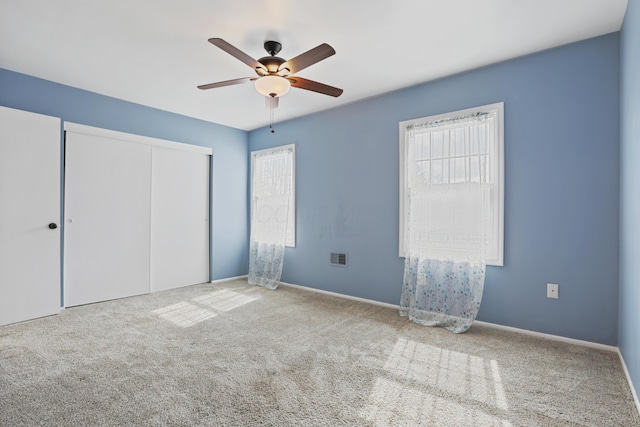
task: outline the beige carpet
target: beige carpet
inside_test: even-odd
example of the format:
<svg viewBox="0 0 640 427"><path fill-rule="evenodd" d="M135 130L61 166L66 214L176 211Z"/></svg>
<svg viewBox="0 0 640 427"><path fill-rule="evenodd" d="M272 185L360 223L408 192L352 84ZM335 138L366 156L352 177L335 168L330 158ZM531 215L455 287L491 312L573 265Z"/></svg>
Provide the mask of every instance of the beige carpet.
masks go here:
<svg viewBox="0 0 640 427"><path fill-rule="evenodd" d="M466 334L456 335L442 329L419 326L399 317L396 310L284 287L272 292L238 281L215 285L207 284L64 310L60 315L0 328L0 426L338 426L342 425L373 426L640 426L640 421L616 353L554 342L475 325Z"/></svg>

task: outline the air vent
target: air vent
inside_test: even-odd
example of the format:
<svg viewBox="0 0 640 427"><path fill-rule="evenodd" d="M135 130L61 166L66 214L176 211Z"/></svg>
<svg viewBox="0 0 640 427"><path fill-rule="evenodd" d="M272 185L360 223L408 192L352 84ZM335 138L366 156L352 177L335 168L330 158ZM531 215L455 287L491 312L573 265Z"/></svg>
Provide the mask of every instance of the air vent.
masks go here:
<svg viewBox="0 0 640 427"><path fill-rule="evenodd" d="M347 254L345 253L331 253L330 261L331 265L345 267L347 266Z"/></svg>

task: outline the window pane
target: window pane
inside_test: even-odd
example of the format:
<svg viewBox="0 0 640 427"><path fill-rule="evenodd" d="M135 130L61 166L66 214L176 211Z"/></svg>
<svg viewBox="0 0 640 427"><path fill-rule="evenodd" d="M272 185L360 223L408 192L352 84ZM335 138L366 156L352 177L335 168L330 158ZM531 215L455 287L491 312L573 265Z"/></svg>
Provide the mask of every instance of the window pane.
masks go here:
<svg viewBox="0 0 640 427"><path fill-rule="evenodd" d="M421 135L417 137L416 136L416 140L414 146L413 144L414 155L416 160L418 161L424 159L423 152L423 136Z"/></svg>
<svg viewBox="0 0 640 427"><path fill-rule="evenodd" d="M251 229L252 237L261 242L270 243L280 243L286 235L286 244L292 247L295 243L295 192L293 164L294 150L292 145L291 148L279 147L272 150L266 150L252 153L251 198L252 202L251 211Z"/></svg>
<svg viewBox="0 0 640 427"><path fill-rule="evenodd" d="M452 183L460 183L465 182L466 175L465 174L465 158L454 158L453 161L453 171L451 172L452 178Z"/></svg>
<svg viewBox="0 0 640 427"><path fill-rule="evenodd" d="M421 138L421 159L431 159L430 152L431 135L427 134L423 134Z"/></svg>
<svg viewBox="0 0 640 427"><path fill-rule="evenodd" d="M475 183L481 182L480 177L480 171L479 156L473 156L469 158L470 164L470 182L477 182Z"/></svg>
<svg viewBox="0 0 640 427"><path fill-rule="evenodd" d="M479 153L487 153L488 151L487 140L489 129L489 127L487 123L483 123L480 128L479 137L480 135L479 142L479 148L478 146Z"/></svg>
<svg viewBox="0 0 640 427"><path fill-rule="evenodd" d="M443 160L433 160L432 163L431 180L431 184L441 184L443 181L443 168L442 166Z"/></svg>
<svg viewBox="0 0 640 427"><path fill-rule="evenodd" d="M464 136L465 130L463 129L456 129L455 132L456 136L455 143L455 151L454 156L461 156L465 154L465 145Z"/></svg>
<svg viewBox="0 0 640 427"><path fill-rule="evenodd" d="M442 161L442 183L449 183L450 181L450 159L446 158Z"/></svg>
<svg viewBox="0 0 640 427"><path fill-rule="evenodd" d="M421 143L420 152L415 152L416 169L422 178L415 191L425 191L424 186L436 185L443 188L427 190L436 193L449 192L449 187L466 188L476 188L473 186L458 186L454 184L475 183L488 183L494 185L491 190L491 219L487 221L490 235L488 238L492 260L502 266L502 238L503 233L502 212L502 167L501 162L503 145L502 136L503 104L494 105L465 110L406 122L411 128L413 141L419 138ZM457 210L455 209L442 220L430 215L417 215L419 224L413 224L421 230L415 237L428 242L439 241L438 245L446 245L450 248L457 247L464 251L466 247L478 247L485 238L467 233L464 225L454 231L443 234L435 233L428 223L455 219ZM416 218L401 210L401 221L406 218L413 222ZM412 214L416 199L412 194L411 205ZM429 205L436 206L441 202L435 203L432 198ZM401 242L408 241L404 239L401 228ZM408 238L415 243L413 233ZM458 199L465 201L465 197L458 195ZM409 178L405 175L405 184ZM429 222L422 219L429 217Z"/></svg>
<svg viewBox="0 0 640 427"><path fill-rule="evenodd" d="M452 132L448 130L444 136L443 145L443 157L447 159L450 155L450 151L451 139Z"/></svg>
<svg viewBox="0 0 640 427"><path fill-rule="evenodd" d="M424 177L429 183L430 175L430 164L431 162L427 160L423 161L421 161L417 163L418 170L418 174L422 177Z"/></svg>
<svg viewBox="0 0 640 427"><path fill-rule="evenodd" d="M470 134L470 150L469 154L472 155L477 155L478 153L478 136L479 130L478 126L473 126L469 128Z"/></svg>
<svg viewBox="0 0 640 427"><path fill-rule="evenodd" d="M432 158L439 159L443 157L443 146L444 132L434 132L432 140L431 149Z"/></svg>

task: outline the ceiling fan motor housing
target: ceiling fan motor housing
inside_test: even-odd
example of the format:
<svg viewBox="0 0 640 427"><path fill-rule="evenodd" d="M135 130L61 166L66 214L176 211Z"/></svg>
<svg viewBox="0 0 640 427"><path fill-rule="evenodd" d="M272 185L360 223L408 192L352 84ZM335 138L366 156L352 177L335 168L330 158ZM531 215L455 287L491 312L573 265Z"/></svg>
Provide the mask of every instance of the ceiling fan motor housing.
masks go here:
<svg viewBox="0 0 640 427"><path fill-rule="evenodd" d="M267 56L259 59L258 58L258 62L265 66L269 73L272 74L278 73L279 65L287 61L285 59L275 56ZM258 72L259 75L263 75L261 74Z"/></svg>
<svg viewBox="0 0 640 427"><path fill-rule="evenodd" d="M259 59L258 62L265 66L269 73L269 74L273 74L277 73L280 65L286 61L285 59L275 56L280 52L282 47L281 43L274 41L264 41L264 49L272 56L266 56ZM257 69L256 71L261 74Z"/></svg>

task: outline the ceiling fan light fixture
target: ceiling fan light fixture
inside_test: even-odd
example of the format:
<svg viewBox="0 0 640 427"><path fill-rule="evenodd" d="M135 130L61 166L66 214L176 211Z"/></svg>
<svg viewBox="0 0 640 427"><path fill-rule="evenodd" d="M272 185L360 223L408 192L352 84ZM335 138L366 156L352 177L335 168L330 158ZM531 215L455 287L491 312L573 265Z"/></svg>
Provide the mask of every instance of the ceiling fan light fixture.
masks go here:
<svg viewBox="0 0 640 427"><path fill-rule="evenodd" d="M269 75L258 78L255 82L255 86L257 91L263 95L269 97L279 97L288 93L291 87L289 80L283 77L274 75Z"/></svg>

